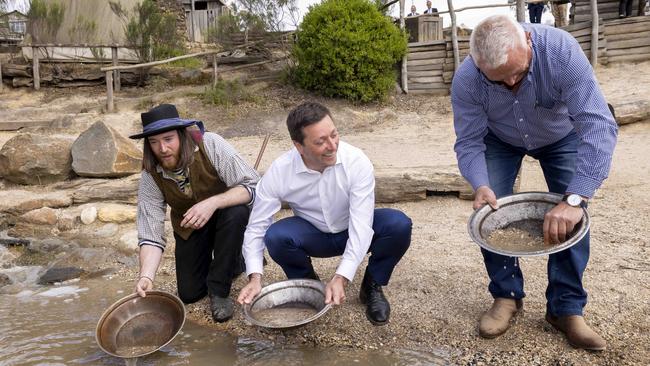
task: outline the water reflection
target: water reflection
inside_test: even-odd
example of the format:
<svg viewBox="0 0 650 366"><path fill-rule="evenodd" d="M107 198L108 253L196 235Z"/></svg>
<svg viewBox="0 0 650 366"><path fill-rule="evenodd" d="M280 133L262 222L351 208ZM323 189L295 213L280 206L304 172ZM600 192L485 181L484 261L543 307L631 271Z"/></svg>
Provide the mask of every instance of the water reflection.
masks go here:
<svg viewBox="0 0 650 366"><path fill-rule="evenodd" d="M101 278L74 282L66 285L42 287L28 282L15 283L9 292L0 296L0 365L125 365L125 360L104 354L95 343L95 327L100 316L112 303L127 294L122 289L130 288L130 284L118 283L114 280ZM272 342L229 336L186 320L182 331L171 343L153 354L138 359L137 365L282 365L442 365L447 363L443 358L430 353L410 351L365 351L342 349L317 349L312 347L277 345ZM35 268L14 268L0 270L3 274L10 270L14 279L33 279Z"/></svg>

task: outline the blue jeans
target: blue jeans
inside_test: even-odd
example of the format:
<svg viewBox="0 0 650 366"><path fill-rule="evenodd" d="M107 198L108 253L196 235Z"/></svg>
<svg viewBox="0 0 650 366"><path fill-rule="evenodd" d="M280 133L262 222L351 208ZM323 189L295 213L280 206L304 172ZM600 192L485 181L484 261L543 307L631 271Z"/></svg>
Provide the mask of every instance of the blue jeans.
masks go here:
<svg viewBox="0 0 650 366"><path fill-rule="evenodd" d="M524 156L528 155L538 160L542 168L549 191L563 194L574 175L576 162L578 138L574 131L555 143L536 149L528 150L505 143L489 132L484 139L486 147L485 155L491 188L498 198L512 193L515 180ZM587 295L582 285L582 276L589 258L589 232L584 239L570 248L549 256L547 269L548 283L546 292L547 304L547 311L554 316L582 315L582 310L587 302ZM523 276L519 264L518 258L500 255L481 249L490 281L489 290L493 297L520 299L525 297Z"/></svg>
<svg viewBox="0 0 650 366"><path fill-rule="evenodd" d="M266 233L264 240L270 255L274 261L280 265L289 279L306 277L313 271L311 257L325 258L343 255L348 238L348 230L337 233L323 233L306 220L299 217L293 216L278 221L270 226ZM374 233L369 250L370 256L367 270L374 281L380 285L387 285L394 268L410 245L412 222L405 214L397 210L385 208L375 209L372 229Z"/></svg>

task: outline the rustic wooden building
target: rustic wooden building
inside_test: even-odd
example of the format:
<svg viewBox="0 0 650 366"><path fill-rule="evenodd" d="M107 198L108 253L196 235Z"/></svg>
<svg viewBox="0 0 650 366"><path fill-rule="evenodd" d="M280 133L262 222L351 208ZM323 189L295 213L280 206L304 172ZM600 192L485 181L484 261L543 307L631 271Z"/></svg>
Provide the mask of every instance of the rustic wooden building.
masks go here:
<svg viewBox="0 0 650 366"><path fill-rule="evenodd" d="M0 45L16 45L22 41L26 32L27 16L19 11L14 11L6 13L0 15Z"/></svg>
<svg viewBox="0 0 650 366"><path fill-rule="evenodd" d="M187 27L187 35L189 40L195 42L205 42L207 38L208 29L216 26L218 17L229 12L229 8L223 0L176 0L182 4L185 11L185 16Z"/></svg>

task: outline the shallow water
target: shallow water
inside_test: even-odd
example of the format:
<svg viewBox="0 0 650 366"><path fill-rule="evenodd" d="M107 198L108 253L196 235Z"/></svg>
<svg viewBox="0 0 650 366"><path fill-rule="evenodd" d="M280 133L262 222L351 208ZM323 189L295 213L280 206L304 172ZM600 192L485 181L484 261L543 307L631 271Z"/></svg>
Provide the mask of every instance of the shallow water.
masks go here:
<svg viewBox="0 0 650 366"><path fill-rule="evenodd" d="M26 281L12 285L11 290L0 296L0 365L124 365L126 360L105 354L95 343L95 328L102 313L117 300L127 295L124 289L130 289L131 284L104 278L78 281L58 286L37 286L32 281L36 268L26 267L14 267L0 272L12 271L13 278L22 278ZM137 359L137 365L308 365L443 365L448 363L443 357L431 353L405 350L379 351L367 351L343 349L323 349L301 346L277 345L272 342L232 336L186 321L181 333L168 345L153 354Z"/></svg>

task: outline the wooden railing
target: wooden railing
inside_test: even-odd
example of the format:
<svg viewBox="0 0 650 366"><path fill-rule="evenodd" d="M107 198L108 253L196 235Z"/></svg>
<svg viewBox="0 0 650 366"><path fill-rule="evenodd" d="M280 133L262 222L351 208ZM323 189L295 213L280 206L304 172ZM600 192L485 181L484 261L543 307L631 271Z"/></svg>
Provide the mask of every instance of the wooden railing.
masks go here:
<svg viewBox="0 0 650 366"><path fill-rule="evenodd" d="M213 87L217 82L217 53L222 52L222 51L217 50L202 52L179 56L167 59L133 65L115 66L101 68L100 70L106 72L107 102L107 112L114 112L114 105L113 74L122 70L132 70L160 65L184 59L212 55L213 73Z"/></svg>
<svg viewBox="0 0 650 366"><path fill-rule="evenodd" d="M32 50L32 60L33 80L34 90L40 90L40 76L39 67L40 63L39 48L51 48L55 47L78 48L86 48L90 49L95 48L111 48L111 62L114 66L118 64L118 48L128 48L132 49L138 47L113 44L39 44L33 43L31 44L21 44L17 47L30 47ZM119 74L116 78L119 82ZM119 84L117 87L119 91Z"/></svg>

